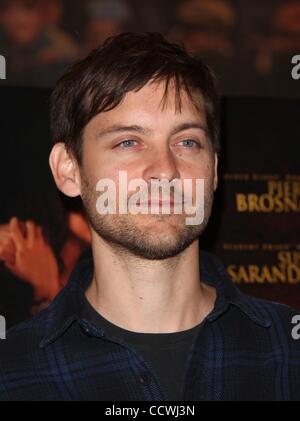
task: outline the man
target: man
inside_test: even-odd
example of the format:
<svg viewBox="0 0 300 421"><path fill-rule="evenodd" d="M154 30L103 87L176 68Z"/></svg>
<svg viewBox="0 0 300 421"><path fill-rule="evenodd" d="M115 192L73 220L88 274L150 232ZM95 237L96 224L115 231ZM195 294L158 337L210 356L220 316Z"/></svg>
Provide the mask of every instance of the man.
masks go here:
<svg viewBox="0 0 300 421"><path fill-rule="evenodd" d="M291 400L300 398L299 388L300 358L299 344L292 337L292 318L296 312L285 306L245 296L233 285L221 263L213 256L201 251L199 264L199 239L208 221L218 180L217 169L219 150L217 108L218 99L213 74L199 59L190 56L178 46L168 43L160 34L138 34L124 33L109 40L85 59L75 65L60 80L53 91L51 108L52 130L55 143L50 155L50 165L58 188L69 197L81 196L88 217L92 242L92 258L87 257L75 269L68 284L55 299L49 308L31 320L11 330L0 346L0 399L5 400L243 400ZM133 190L128 189L125 199L121 194L123 180L119 174L126 175L128 182L142 180L146 189L135 204L151 212L134 212ZM172 184L172 195L167 201L161 191L152 197L152 184L165 181L171 185L175 179L183 183ZM187 222L194 203L194 210L203 209L196 223ZM192 180L192 189L186 188L185 180ZM109 179L105 190L100 183ZM178 213L180 202L185 205Z"/></svg>

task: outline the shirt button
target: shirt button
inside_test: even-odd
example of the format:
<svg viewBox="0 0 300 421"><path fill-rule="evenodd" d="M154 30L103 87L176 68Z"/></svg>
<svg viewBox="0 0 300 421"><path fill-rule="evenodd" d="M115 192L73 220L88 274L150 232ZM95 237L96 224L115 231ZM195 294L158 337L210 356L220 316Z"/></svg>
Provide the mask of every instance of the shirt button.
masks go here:
<svg viewBox="0 0 300 421"><path fill-rule="evenodd" d="M151 380L151 378L149 374L145 372L145 373L142 374L139 379L140 383L144 386L145 386L149 384Z"/></svg>

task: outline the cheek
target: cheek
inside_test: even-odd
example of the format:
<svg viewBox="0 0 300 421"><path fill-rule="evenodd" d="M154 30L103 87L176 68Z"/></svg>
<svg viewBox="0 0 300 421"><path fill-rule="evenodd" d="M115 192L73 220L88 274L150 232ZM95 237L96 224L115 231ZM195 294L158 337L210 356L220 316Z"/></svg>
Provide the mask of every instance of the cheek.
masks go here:
<svg viewBox="0 0 300 421"><path fill-rule="evenodd" d="M214 175L214 171L215 163L214 157L210 154L208 152L203 158L202 164L201 166L201 170L203 177L204 178L208 179L212 179Z"/></svg>
<svg viewBox="0 0 300 421"><path fill-rule="evenodd" d="M110 163L107 163L95 161L85 166L86 169L85 174L89 181L91 188L96 190L97 183L101 180L106 184L110 184L112 180L118 192L119 181L119 177L124 178L123 174L119 174L120 168L113 167ZM127 179L130 180L127 172Z"/></svg>
<svg viewBox="0 0 300 421"><path fill-rule="evenodd" d="M208 160L201 160L201 161L193 163L194 164L188 164L181 168L180 171L181 177L184 179L209 179L213 176L214 172L214 167L213 163Z"/></svg>
<svg viewBox="0 0 300 421"><path fill-rule="evenodd" d="M82 167L85 174L89 181L90 185L94 188L100 179L106 179L113 180L117 188L119 184L119 176L123 180L126 176L127 182L134 178L142 178L141 168L136 165L124 163L115 162L111 157L101 157L101 153L97 153L91 148L85 148L83 155ZM120 172L125 172L125 176L124 178L124 174L120 174Z"/></svg>
<svg viewBox="0 0 300 421"><path fill-rule="evenodd" d="M101 154L95 149L97 148L92 147L92 143L88 138L84 140L82 151L82 163L81 165L90 183L96 184L99 179L109 177L110 175L109 170L111 173L111 164L104 159Z"/></svg>

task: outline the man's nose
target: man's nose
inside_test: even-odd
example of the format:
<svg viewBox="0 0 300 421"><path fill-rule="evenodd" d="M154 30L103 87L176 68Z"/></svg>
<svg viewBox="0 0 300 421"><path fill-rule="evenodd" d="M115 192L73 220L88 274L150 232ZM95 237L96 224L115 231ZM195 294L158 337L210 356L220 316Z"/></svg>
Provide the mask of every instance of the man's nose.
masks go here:
<svg viewBox="0 0 300 421"><path fill-rule="evenodd" d="M158 150L153 153L147 164L146 168L144 172L144 178L148 183L152 179L167 179L171 181L175 178L180 178L180 174L177 166L176 159L172 153L169 149L165 150Z"/></svg>

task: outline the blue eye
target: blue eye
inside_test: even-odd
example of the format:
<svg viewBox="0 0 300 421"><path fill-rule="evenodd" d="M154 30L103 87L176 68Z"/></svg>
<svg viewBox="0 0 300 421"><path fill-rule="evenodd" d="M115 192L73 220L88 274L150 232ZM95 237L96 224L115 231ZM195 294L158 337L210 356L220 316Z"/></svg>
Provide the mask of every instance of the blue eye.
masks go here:
<svg viewBox="0 0 300 421"><path fill-rule="evenodd" d="M132 146L136 146L133 144L137 142L134 140L128 139L130 140L125 140L118 144L117 146L124 148L128 148Z"/></svg>
<svg viewBox="0 0 300 421"><path fill-rule="evenodd" d="M189 148L195 147L193 146L199 147L199 144L195 141L191 139L184 139L186 140L182 140L182 141L178 143L184 143L184 147L185 146Z"/></svg>

